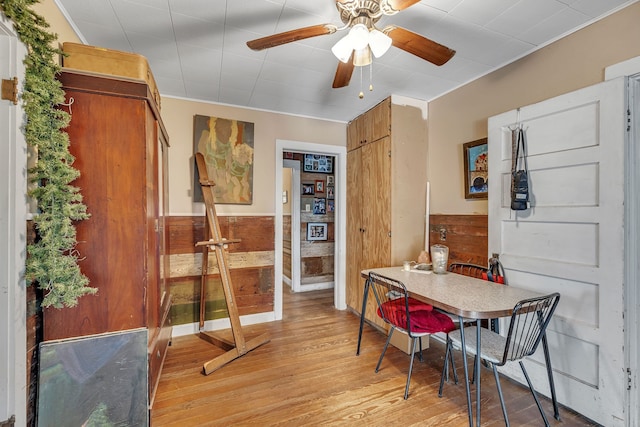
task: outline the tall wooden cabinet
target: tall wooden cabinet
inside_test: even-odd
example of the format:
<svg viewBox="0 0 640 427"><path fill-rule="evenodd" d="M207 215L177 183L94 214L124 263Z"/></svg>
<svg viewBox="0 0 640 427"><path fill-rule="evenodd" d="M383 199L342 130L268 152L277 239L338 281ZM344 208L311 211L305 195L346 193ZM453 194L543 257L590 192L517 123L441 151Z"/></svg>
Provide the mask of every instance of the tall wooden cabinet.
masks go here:
<svg viewBox="0 0 640 427"><path fill-rule="evenodd" d="M148 85L144 81L112 77L64 69L58 77L66 93L66 102L70 104L71 122L67 129L70 139L70 150L76 159L74 165L82 175L72 184L80 188L91 218L76 224L81 271L90 279L90 286L98 288L98 294L80 298L75 308L45 309L43 315L44 341L142 328L148 329L149 395L151 405L171 334L169 311L171 303L168 280L169 266L167 228L164 215L168 210L168 188L167 161L168 139L156 104Z"/></svg>
<svg viewBox="0 0 640 427"><path fill-rule="evenodd" d="M348 124L347 139L348 150L347 159L347 284L346 291L347 305L359 313L362 308L364 280L359 276L362 269L400 265L405 260L415 260L424 247L427 162L426 120L420 108L392 103L389 97ZM366 311L367 319L383 327L384 323L375 315L375 301L369 299Z"/></svg>

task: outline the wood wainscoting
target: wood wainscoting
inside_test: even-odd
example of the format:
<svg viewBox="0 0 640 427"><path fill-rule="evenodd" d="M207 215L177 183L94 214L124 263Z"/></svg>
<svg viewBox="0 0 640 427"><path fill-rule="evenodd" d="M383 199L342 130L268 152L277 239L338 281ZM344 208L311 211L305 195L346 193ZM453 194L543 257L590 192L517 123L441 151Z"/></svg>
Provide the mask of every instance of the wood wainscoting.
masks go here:
<svg viewBox="0 0 640 427"><path fill-rule="evenodd" d="M429 241L431 245L436 244L441 244L449 247L449 263L456 262L461 262L472 263L480 265L488 265L488 215L461 215L439 214L431 214L429 224Z"/></svg>
<svg viewBox="0 0 640 427"><path fill-rule="evenodd" d="M244 315L271 312L274 308L274 264L275 260L274 227L274 218L270 216L218 216L222 236L228 239L241 239L241 242L229 245L229 264L239 314ZM170 266L170 283L173 302L170 314L173 326L198 322L202 257L202 249L194 247L196 242L205 240L205 217L179 216L168 217ZM206 321L228 317L221 281L214 252L209 252L209 275L206 288Z"/></svg>

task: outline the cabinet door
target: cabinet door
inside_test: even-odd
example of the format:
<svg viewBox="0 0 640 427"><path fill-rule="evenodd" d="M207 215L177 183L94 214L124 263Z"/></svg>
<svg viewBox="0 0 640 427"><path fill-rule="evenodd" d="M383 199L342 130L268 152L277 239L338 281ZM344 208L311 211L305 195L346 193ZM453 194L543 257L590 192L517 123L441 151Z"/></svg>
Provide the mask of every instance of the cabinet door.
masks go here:
<svg viewBox="0 0 640 427"><path fill-rule="evenodd" d="M362 158L361 162L362 172L362 196L363 252L363 260L366 268L388 267L390 261L391 201L391 173L390 138L387 137L362 147Z"/></svg>
<svg viewBox="0 0 640 427"><path fill-rule="evenodd" d="M390 135L390 127L391 101L389 97L364 114L365 140L370 143Z"/></svg>
<svg viewBox="0 0 640 427"><path fill-rule="evenodd" d="M350 123L347 130L348 134L348 151L359 147L369 142L372 142L370 129L369 128L370 124L368 118L369 114L368 112L359 116Z"/></svg>
<svg viewBox="0 0 640 427"><path fill-rule="evenodd" d="M349 152L353 150L358 148L361 144L361 137L360 130L361 126L359 124L362 118L358 117L352 121L348 124L347 131L347 151Z"/></svg>
<svg viewBox="0 0 640 427"><path fill-rule="evenodd" d="M356 149L348 152L347 157L347 240L346 244L347 262L347 275L346 302L348 306L359 312L361 312L363 292L363 280L360 276L362 261L362 217L361 213L362 207L362 197L361 183L362 179L361 162L361 149Z"/></svg>
<svg viewBox="0 0 640 427"><path fill-rule="evenodd" d="M385 267L390 266L391 250L391 239L390 235L391 227L391 163L390 152L391 144L389 136L375 142L364 145L361 150L362 154L361 164L362 174L361 184L362 198L362 226L363 230L362 237L362 269L370 268ZM375 314L376 308L374 298L369 298L366 312L367 318L380 326L385 327L384 322Z"/></svg>
<svg viewBox="0 0 640 427"><path fill-rule="evenodd" d="M170 271L168 242L169 240L169 228L167 224L167 215L169 210L168 189L169 178L168 177L168 146L167 141L162 132L159 132L158 143L159 157L158 174L159 216L159 227L158 231L159 235L159 255L160 259L159 266L159 296L160 322L164 324L164 317L166 317L170 308L170 299L169 276Z"/></svg>

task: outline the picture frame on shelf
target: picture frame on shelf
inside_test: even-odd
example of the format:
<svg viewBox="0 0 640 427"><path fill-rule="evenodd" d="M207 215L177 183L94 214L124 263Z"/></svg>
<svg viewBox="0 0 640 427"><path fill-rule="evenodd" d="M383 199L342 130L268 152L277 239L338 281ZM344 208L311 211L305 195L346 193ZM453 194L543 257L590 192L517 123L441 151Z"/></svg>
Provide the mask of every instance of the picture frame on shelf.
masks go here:
<svg viewBox="0 0 640 427"><path fill-rule="evenodd" d="M487 138L483 138L463 144L464 173L465 199L488 199L488 142Z"/></svg>
<svg viewBox="0 0 640 427"><path fill-rule="evenodd" d="M307 241L327 241L327 223L318 223L312 222L314 223L307 223Z"/></svg>
<svg viewBox="0 0 640 427"><path fill-rule="evenodd" d="M314 198L313 210L313 214L320 215L326 214L326 199L324 198Z"/></svg>
<svg viewBox="0 0 640 427"><path fill-rule="evenodd" d="M315 188L314 184L310 183L302 183L302 195L314 195L315 193Z"/></svg>

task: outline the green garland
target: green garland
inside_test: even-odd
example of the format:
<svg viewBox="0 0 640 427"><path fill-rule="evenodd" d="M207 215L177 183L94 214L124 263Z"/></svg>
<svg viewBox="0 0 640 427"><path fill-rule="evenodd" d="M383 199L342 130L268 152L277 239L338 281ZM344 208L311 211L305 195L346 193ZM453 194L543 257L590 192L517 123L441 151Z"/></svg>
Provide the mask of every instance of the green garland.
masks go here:
<svg viewBox="0 0 640 427"><path fill-rule="evenodd" d="M74 158L69 151L69 136L64 130L70 122L69 114L55 107L64 102L64 92L56 76L61 69L54 60L62 52L51 45L58 37L46 30L50 25L29 7L40 0L0 0L0 8L13 23L18 36L27 49L25 63L25 78L22 95L27 121L25 129L26 142L37 149L38 156L37 165L29 171L31 181L39 184L29 194L38 200L39 213L33 218L40 239L35 243L27 246L26 278L28 283L36 282L45 294L42 303L44 307L52 306L57 308L75 306L79 297L97 292L96 288L88 287L89 279L80 272L76 247L76 232L73 221L87 219L88 215L78 188L70 185L80 174L73 166Z"/></svg>

